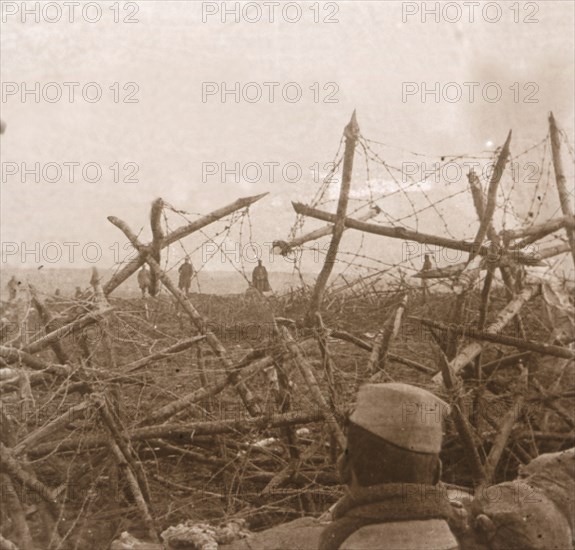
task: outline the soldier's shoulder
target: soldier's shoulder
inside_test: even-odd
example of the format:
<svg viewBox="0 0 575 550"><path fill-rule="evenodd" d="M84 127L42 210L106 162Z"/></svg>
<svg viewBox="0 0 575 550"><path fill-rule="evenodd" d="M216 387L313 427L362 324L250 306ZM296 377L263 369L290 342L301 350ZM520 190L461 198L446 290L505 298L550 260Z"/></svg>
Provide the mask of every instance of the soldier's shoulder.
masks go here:
<svg viewBox="0 0 575 550"><path fill-rule="evenodd" d="M396 550L458 550L459 546L457 540L451 531L446 521L438 519L418 520L384 523L364 526L353 534L340 546L340 550L361 550L390 548Z"/></svg>

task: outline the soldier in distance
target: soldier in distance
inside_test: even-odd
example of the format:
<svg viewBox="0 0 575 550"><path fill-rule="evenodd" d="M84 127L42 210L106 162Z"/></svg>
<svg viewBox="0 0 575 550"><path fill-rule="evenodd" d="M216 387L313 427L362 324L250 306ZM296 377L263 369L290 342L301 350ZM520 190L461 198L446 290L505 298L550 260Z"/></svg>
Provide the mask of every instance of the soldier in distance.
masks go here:
<svg viewBox="0 0 575 550"><path fill-rule="evenodd" d="M15 299L16 298L20 283L17 280L15 276L12 276L8 283L7 282L7 287L9 295L9 300L11 301Z"/></svg>
<svg viewBox="0 0 575 550"><path fill-rule="evenodd" d="M427 303L428 293L428 281L426 278L422 278L421 281L423 304ZM433 267L431 257L429 254L424 254L424 262L421 271L424 272L430 271Z"/></svg>
<svg viewBox="0 0 575 550"><path fill-rule="evenodd" d="M146 292L150 293L151 279L151 275L145 264L138 273L137 277L140 290L142 294L142 298L145 298Z"/></svg>
<svg viewBox="0 0 575 550"><path fill-rule="evenodd" d="M180 266L178 270L179 274L179 283L178 288L188 296L189 294L191 283L194 272L193 267L188 257L186 257L184 263Z"/></svg>
<svg viewBox="0 0 575 550"><path fill-rule="evenodd" d="M258 259L258 265L254 269L252 273L252 283L253 287L263 293L271 290L271 287L269 283L267 269L262 265L262 261Z"/></svg>

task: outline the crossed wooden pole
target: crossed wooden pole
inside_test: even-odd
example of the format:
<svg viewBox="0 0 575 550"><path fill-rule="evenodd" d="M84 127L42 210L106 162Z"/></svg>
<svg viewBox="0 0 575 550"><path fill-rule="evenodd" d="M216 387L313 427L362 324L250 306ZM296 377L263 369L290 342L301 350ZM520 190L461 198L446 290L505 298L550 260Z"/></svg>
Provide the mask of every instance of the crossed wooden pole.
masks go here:
<svg viewBox="0 0 575 550"><path fill-rule="evenodd" d="M252 394L244 382L237 379L237 374L234 370L234 364L224 346L214 333L207 326L206 321L189 300L174 284L168 276L162 271L157 255L163 246L164 239L160 236L157 241L146 246L139 241L136 234L119 218L109 216L108 220L122 231L139 253L138 262L148 263L157 280L161 281L168 290L176 299L190 318L196 329L204 335L207 343L224 366L226 373L230 375L237 391L245 406L252 416L257 416L262 413ZM157 200L152 209L157 208Z"/></svg>
<svg viewBox="0 0 575 550"><path fill-rule="evenodd" d="M161 215L163 207L163 199L157 199L152 203L151 214L152 242L146 245L140 242L137 236L123 220L109 215L108 220L122 231L139 254L133 259L105 285L103 292L107 295L145 263L150 266L152 273L152 296L158 292L158 284L160 280L182 307L198 331L205 336L205 340L224 367L239 395L251 416L258 416L262 412L252 393L244 382L239 379L238 373L234 369L234 364L225 348L214 332L207 328L207 322L193 305L186 295L179 290L161 268L160 263L162 249L188 235L241 208L245 208L264 197L267 193L241 199L229 205L197 220L172 232L168 236L164 235L161 225Z"/></svg>
<svg viewBox="0 0 575 550"><path fill-rule="evenodd" d="M480 224L474 241L457 240L395 226L391 227L367 222L369 218L351 219L346 213L355 145L359 135L355 111L345 133L346 139L342 183L337 212L333 214L299 203L292 203L296 213L333 224L333 230L326 226L317 237L332 233L332 238L323 268L316 282L308 314L308 321L313 315L318 316L327 281L331 273L343 231L347 228L386 237L439 246L470 253L467 261L451 267L427 271L422 277L453 277L464 287L462 296L457 297L461 306L464 302L464 297L471 287L466 281L475 281L482 266L486 264L488 270L481 295L479 326L470 335L479 340L511 345L521 349L571 359L574 353L566 348L526 340L520 315L521 307L539 293L539 285L531 285L519 289L511 268L515 265L540 265L540 260L570 251L575 262L574 217L560 155L561 142L553 114L549 116L551 144L556 181L563 217L524 230L496 232L493 223L498 187L508 159L512 134L510 130L501 149L485 197L477 177L472 171L468 177L473 201ZM480 462L468 422L461 414L456 415L456 425L472 468L475 484L482 484L491 481L512 428L514 419L510 413L502 422L500 434L484 465ZM440 350L441 370L432 378L432 382L444 384L452 394L460 381L460 372L475 359L478 379L481 379L482 368L480 355L484 346L483 342L473 342L457 351L457 335L464 333L464 329L446 331L453 344L449 358ZM509 302L499 313L495 321L485 328L493 273L496 266L500 270ZM380 331L371 349L370 365L376 376L381 375L373 365L382 364L396 330L390 331L391 317ZM521 249L561 229L565 229L568 243L544 248L535 255L526 253ZM522 338L504 337L499 333L513 319ZM424 324L445 330L445 325L425 319L418 319ZM462 322L460 308L451 322L456 326ZM402 306L395 312L395 320L401 319ZM523 406L522 397L519 393L516 404ZM527 377L522 373L523 386L527 385ZM485 257L487 262L479 262L476 256ZM493 250L494 245L498 253L494 257ZM487 237L491 244L484 242Z"/></svg>

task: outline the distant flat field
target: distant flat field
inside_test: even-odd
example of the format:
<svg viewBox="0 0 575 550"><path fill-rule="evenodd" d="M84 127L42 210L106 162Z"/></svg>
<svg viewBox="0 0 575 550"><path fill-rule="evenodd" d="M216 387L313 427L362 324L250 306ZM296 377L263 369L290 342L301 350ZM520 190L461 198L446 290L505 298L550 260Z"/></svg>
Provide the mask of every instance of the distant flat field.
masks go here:
<svg viewBox="0 0 575 550"><path fill-rule="evenodd" d="M41 292L48 295L54 294L58 288L63 296L73 296L77 285L83 289L88 287L92 271L88 268L84 269L72 268L7 268L2 270L0 281L2 298L6 298L7 294L6 284L12 275L23 282L32 284ZM243 293L248 287L248 283L241 273L237 272L215 271L202 271L193 279L191 291L209 294L234 294ZM272 289L276 292L282 293L289 291L290 287L296 288L302 286L298 275L285 272L275 272L269 271L269 278ZM113 294L122 297L132 297L140 294L135 275L121 285ZM104 283L116 272L112 269L98 269ZM176 269L168 272L173 281L177 283L178 275ZM307 282L313 282L314 276L305 273L304 278ZM251 279L251 272L246 272L246 278Z"/></svg>

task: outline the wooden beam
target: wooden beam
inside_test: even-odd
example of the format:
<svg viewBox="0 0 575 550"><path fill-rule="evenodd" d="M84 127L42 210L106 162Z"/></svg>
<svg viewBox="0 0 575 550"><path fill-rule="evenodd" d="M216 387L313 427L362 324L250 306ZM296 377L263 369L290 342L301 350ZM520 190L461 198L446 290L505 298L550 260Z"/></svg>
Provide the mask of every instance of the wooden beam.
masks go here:
<svg viewBox="0 0 575 550"><path fill-rule="evenodd" d="M541 260L555 256L570 251L570 245L565 243L564 244L548 247L536 253L535 257Z"/></svg>
<svg viewBox="0 0 575 550"><path fill-rule="evenodd" d="M563 216L538 224L532 225L528 227L511 230L504 230L499 234L504 241L509 241L520 238L531 237L535 237L536 241L564 227L575 228L575 217L571 216ZM513 248L519 248L521 247L515 246Z"/></svg>
<svg viewBox="0 0 575 550"><path fill-rule="evenodd" d="M364 232L408 241L409 240L423 244L427 244L467 252L472 252L475 246L473 242L462 240L458 240L415 231L400 227L392 227L369 223L346 217L345 222L346 227ZM301 203L293 202L292 205L296 213L329 222L334 223L337 215L310 207ZM528 265L537 263L537 260L530 256L519 251L514 251L513 258L517 262ZM482 244L476 252L485 257L489 252L489 248Z"/></svg>
<svg viewBox="0 0 575 550"><path fill-rule="evenodd" d="M189 348L206 339L206 335L200 335L180 341L173 345L151 354L147 356L123 366L120 369L124 375L137 371L150 363L158 360L172 357L176 354L188 349Z"/></svg>
<svg viewBox="0 0 575 550"><path fill-rule="evenodd" d="M428 319L413 317L409 318L418 321L427 326L444 331L450 331L458 335L508 346L516 347L516 348L541 354L554 356L560 358L571 359L575 358L575 353L567 348L530 340L508 336L487 331L478 330L471 327L465 327L455 324L450 325Z"/></svg>
<svg viewBox="0 0 575 550"><path fill-rule="evenodd" d="M466 264L466 262L463 262L449 266L438 268L423 272L419 272L413 275L414 278L427 278L431 279L436 278L444 278L455 277L462 271ZM546 265L541 263L542 260L562 254L570 251L570 248L568 244L561 244L548 247L536 252L532 256L531 265ZM503 259L504 263L508 258L512 258L514 251L509 251L509 256L505 255Z"/></svg>
<svg viewBox="0 0 575 550"><path fill-rule="evenodd" d="M110 307L100 307L51 332L27 345L22 347L22 351L31 354L36 353L44 348L61 339L76 333L91 325L100 321L106 313L110 312L114 308Z"/></svg>
<svg viewBox="0 0 575 550"><path fill-rule="evenodd" d="M334 227L333 223L310 232L286 242L287 241L278 240L273 242L273 246L280 248L280 255L286 255L294 249L301 246L307 242L314 241L333 233ZM367 221L373 218L379 214L382 210L377 206L371 206L368 212L357 218L360 221Z"/></svg>
<svg viewBox="0 0 575 550"><path fill-rule="evenodd" d="M371 344L352 334L341 330L330 330L328 336L352 343L361 349L371 352L373 348ZM388 353L388 360L408 366L427 374L432 374L436 372L435 370L422 364L412 360L390 353Z"/></svg>
<svg viewBox="0 0 575 550"><path fill-rule="evenodd" d="M488 326L485 332L493 334L498 334L517 314L520 310L522 306L539 292L539 285L535 285L527 287L511 301L507 305L498 315L494 323ZM460 351L456 357L450 363L450 367L453 374L457 374L460 371L468 364L473 361L478 354L482 351L484 344L477 342L472 342ZM435 384L443 384L443 378L440 372L431 379Z"/></svg>
<svg viewBox="0 0 575 550"><path fill-rule="evenodd" d="M291 425L305 424L324 421L325 417L319 410L281 414L265 415L254 418L247 418L239 413L237 419L220 421L199 422L184 424L161 424L128 430L125 434L128 439L138 441L161 438L177 439L186 438L190 439L197 436L231 433L247 433L257 429L268 429ZM84 435L40 444L29 450L29 455L37 457L47 453L68 451L80 449L84 452L94 448L107 446L109 441L109 435L100 435L88 436Z"/></svg>

